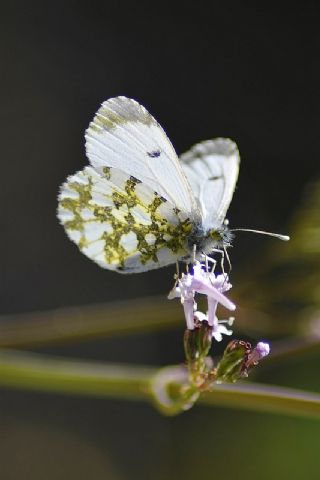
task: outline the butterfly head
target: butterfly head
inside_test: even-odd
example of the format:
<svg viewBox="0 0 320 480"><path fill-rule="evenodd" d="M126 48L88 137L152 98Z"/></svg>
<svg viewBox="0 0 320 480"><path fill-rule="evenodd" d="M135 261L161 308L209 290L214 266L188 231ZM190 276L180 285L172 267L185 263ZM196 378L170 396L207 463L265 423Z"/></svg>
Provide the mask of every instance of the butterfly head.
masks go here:
<svg viewBox="0 0 320 480"><path fill-rule="evenodd" d="M217 248L224 248L230 246L234 237L234 235L227 225L222 225L221 227L215 228L212 229L208 231L207 237L214 243L214 247Z"/></svg>

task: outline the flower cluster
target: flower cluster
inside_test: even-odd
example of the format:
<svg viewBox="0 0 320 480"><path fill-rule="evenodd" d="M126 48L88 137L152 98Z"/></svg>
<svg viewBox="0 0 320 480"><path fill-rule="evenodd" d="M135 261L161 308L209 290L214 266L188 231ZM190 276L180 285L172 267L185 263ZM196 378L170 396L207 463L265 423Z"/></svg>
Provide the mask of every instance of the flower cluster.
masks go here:
<svg viewBox="0 0 320 480"><path fill-rule="evenodd" d="M249 372L265 357L269 354L270 348L268 344L263 342L258 342L256 346L245 340L232 339L226 346L220 358L209 356L213 340L220 342L224 335L232 335L232 331L226 327L232 325L234 318L230 316L229 320L218 320L216 311L219 304L231 311L235 311L236 305L224 294L232 288L228 277L225 273L217 275L198 261L192 265L192 273L187 273L176 279L174 287L167 297L171 299L179 297L184 309L187 327L184 333L185 366L176 367L172 370L165 369L162 376L157 376L157 388L154 388L155 396L162 411L171 414L190 409L203 392L212 391L218 383L233 383L248 376ZM207 301L207 313L198 311L195 298L196 294L206 295ZM171 396L167 381L169 372L173 375L175 382L179 376L182 385L174 390L175 394Z"/></svg>
<svg viewBox="0 0 320 480"><path fill-rule="evenodd" d="M234 311L236 307L223 293L227 291L232 287L228 280L228 276L225 274L216 275L212 272L206 271L200 262L196 262L193 267L193 274L183 274L181 278L177 280L176 284L173 289L169 294L168 299L180 297L184 310L188 330L193 330L199 322L207 321L212 330L212 335L216 341L222 341L222 335L231 335L232 331L228 329L225 324L232 325L233 321L233 316L227 320L219 321L216 315L217 307L219 303L230 311ZM195 293L203 294L207 296L208 309L206 314L197 310L197 305L195 299Z"/></svg>

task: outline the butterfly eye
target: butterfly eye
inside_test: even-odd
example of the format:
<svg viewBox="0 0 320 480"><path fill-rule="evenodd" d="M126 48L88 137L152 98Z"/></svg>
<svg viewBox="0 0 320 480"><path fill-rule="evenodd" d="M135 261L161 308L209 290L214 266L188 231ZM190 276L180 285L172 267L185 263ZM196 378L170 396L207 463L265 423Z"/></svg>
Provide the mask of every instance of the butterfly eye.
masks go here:
<svg viewBox="0 0 320 480"><path fill-rule="evenodd" d="M221 232L217 230L213 229L209 231L209 237L216 242L219 242L224 239L223 238Z"/></svg>

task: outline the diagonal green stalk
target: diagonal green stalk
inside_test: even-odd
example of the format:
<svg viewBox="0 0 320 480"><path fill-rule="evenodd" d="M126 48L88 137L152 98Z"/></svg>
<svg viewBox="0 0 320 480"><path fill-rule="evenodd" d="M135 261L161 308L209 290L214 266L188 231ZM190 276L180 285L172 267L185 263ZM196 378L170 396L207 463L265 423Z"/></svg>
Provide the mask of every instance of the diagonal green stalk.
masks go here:
<svg viewBox="0 0 320 480"><path fill-rule="evenodd" d="M159 374L159 369L141 366L113 365L100 363L61 359L32 353L25 353L7 350L2 350L0 354L0 386L5 387L32 390L41 392L80 395L131 400L143 400L155 403L153 383ZM301 417L311 417L320 419L320 395L296 390L258 384L246 383L239 383L235 385L217 385L212 392L206 393L201 396L199 401L206 405L276 413ZM184 367L172 367L163 368L162 382L167 371L167 389L179 389L179 378L174 372ZM170 368L174 374L170 374Z"/></svg>
<svg viewBox="0 0 320 480"><path fill-rule="evenodd" d="M129 333L145 332L171 328L183 323L181 306L179 302L169 301L164 296L150 297L125 301L118 301L102 304L63 308L49 311L18 314L13 314L6 316L0 316L0 347L13 348L65 342L73 342L92 338L96 338Z"/></svg>
<svg viewBox="0 0 320 480"><path fill-rule="evenodd" d="M41 312L5 315L0 316L0 347L11 348L29 347L64 342L68 343L77 342L91 338L98 338L119 335L163 330L184 325L183 315L180 302L167 300L165 295L138 299L83 306L63 308ZM312 351L320 351L320 341L318 336L310 335L291 340L282 340L277 349L277 342L273 342L270 360L290 356L294 356ZM252 331L246 328L250 315L250 311L242 315L237 314L237 333ZM259 324L253 313L255 323ZM294 333L293 329L290 334Z"/></svg>

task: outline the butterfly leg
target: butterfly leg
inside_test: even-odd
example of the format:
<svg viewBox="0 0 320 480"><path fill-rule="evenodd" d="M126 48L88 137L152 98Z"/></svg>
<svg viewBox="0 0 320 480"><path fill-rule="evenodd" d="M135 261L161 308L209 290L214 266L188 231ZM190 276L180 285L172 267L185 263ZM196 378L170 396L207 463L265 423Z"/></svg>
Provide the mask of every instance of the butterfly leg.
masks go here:
<svg viewBox="0 0 320 480"><path fill-rule="evenodd" d="M176 275L175 273L174 277L176 280L179 279L180 273L179 268L179 264L177 260L176 262Z"/></svg>
<svg viewBox="0 0 320 480"><path fill-rule="evenodd" d="M208 273L208 263L209 261L214 264L213 265L211 272L212 273L214 272L217 262L216 260L211 257L206 256L208 255L203 255L205 258L206 266L206 270ZM228 278L224 271L223 266L223 261L221 265L223 272L223 274L225 278L224 282L227 281L227 277ZM224 252L217 249L218 250L213 250L216 252L221 253L222 257L223 258L224 258L223 255ZM213 285L213 281L210 275L209 277L210 281Z"/></svg>
<svg viewBox="0 0 320 480"><path fill-rule="evenodd" d="M206 270L208 273L209 269L209 262L213 263L212 272L214 272L217 262L214 258L207 256L209 255L201 254L201 256L205 261Z"/></svg>
<svg viewBox="0 0 320 480"><path fill-rule="evenodd" d="M196 244L194 244L193 247L193 257L192 261L194 265L196 261Z"/></svg>
<svg viewBox="0 0 320 480"><path fill-rule="evenodd" d="M219 253L221 256L221 268L223 275L225 275L224 266L225 254L225 250L215 249L213 249L212 252L217 253Z"/></svg>
<svg viewBox="0 0 320 480"><path fill-rule="evenodd" d="M212 250L213 252L221 254L221 266L222 272L225 276L226 273L224 269L224 264L225 258L226 258L229 268L228 274L230 274L230 273L232 269L232 265L230 259L230 258L225 247L223 247L223 250L218 249L214 249Z"/></svg>

